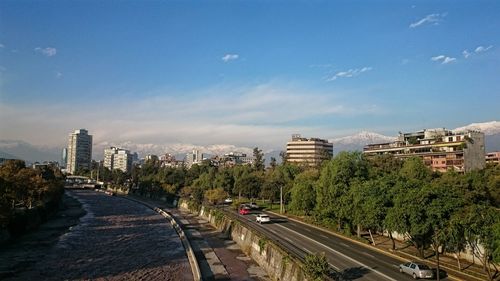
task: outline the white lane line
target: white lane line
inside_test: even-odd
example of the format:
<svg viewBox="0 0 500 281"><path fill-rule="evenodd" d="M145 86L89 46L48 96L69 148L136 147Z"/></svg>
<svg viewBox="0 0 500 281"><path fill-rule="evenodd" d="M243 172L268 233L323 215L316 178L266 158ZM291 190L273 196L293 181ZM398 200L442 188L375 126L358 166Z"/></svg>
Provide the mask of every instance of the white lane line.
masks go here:
<svg viewBox="0 0 500 281"><path fill-rule="evenodd" d="M326 239L330 239L328 237L322 234L320 234L320 236Z"/></svg>
<svg viewBox="0 0 500 281"><path fill-rule="evenodd" d="M376 258L372 255L368 253L364 252L361 253L363 254L370 257L375 259Z"/></svg>
<svg viewBox="0 0 500 281"><path fill-rule="evenodd" d="M372 271L389 280L396 281L398 281L397 280L390 277L375 269L371 268L363 263L352 258L334 249L315 240L295 231L291 229L285 227L281 225L277 224L280 227L285 228L285 229L294 233L319 245L330 250L331 251L349 260L362 266L371 271Z"/></svg>
<svg viewBox="0 0 500 281"><path fill-rule="evenodd" d="M310 254L312 254L312 252L307 249L303 247L302 249Z"/></svg>
<svg viewBox="0 0 500 281"><path fill-rule="evenodd" d="M348 245L342 242L340 242L338 243L346 247L350 248L351 246Z"/></svg>

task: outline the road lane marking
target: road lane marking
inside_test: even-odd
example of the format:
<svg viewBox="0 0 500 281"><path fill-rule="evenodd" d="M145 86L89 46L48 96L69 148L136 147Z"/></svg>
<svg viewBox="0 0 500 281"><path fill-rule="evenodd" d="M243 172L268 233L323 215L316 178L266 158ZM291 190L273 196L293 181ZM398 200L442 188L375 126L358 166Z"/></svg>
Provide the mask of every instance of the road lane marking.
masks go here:
<svg viewBox="0 0 500 281"><path fill-rule="evenodd" d="M376 258L372 255L368 253L364 252L361 253L363 254L370 257L375 259Z"/></svg>
<svg viewBox="0 0 500 281"><path fill-rule="evenodd" d="M352 247L342 242L340 242L338 243L346 247L350 248Z"/></svg>
<svg viewBox="0 0 500 281"><path fill-rule="evenodd" d="M396 281L398 281L397 280L390 277L377 270L374 269L361 262L354 259L334 249L315 240L295 231L291 229L285 227L281 225L277 224L278 226L286 229L298 235L315 243L323 247L328 249L333 252L353 262L358 264L375 273L389 280Z"/></svg>
<svg viewBox="0 0 500 281"><path fill-rule="evenodd" d="M320 234L320 236L326 239L330 239L328 237L322 234Z"/></svg>

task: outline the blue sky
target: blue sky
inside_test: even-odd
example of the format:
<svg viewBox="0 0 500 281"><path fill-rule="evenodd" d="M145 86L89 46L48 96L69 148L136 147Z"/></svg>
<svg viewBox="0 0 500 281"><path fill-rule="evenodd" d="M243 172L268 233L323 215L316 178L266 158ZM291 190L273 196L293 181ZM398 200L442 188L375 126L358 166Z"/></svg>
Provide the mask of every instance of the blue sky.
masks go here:
<svg viewBox="0 0 500 281"><path fill-rule="evenodd" d="M144 144L228 144L269 149L281 148L293 133L325 138L333 138L365 130L394 135L398 132L433 127L453 128L475 122L499 120L500 86L500 1L465 1L0 1L0 139L21 139L35 144L64 145L69 132L77 128L87 128L94 136L96 142L128 142Z"/></svg>

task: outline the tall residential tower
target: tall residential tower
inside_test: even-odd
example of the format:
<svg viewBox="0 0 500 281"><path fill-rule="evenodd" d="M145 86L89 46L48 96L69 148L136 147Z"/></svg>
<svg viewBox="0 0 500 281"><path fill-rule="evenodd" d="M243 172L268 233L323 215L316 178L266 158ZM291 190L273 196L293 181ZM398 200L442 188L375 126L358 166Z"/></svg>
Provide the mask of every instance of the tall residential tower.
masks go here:
<svg viewBox="0 0 500 281"><path fill-rule="evenodd" d="M68 173L73 174L79 169L83 168L86 169L91 169L92 149L92 135L89 135L87 130L83 129L76 130L69 135L67 153L67 161L66 168Z"/></svg>

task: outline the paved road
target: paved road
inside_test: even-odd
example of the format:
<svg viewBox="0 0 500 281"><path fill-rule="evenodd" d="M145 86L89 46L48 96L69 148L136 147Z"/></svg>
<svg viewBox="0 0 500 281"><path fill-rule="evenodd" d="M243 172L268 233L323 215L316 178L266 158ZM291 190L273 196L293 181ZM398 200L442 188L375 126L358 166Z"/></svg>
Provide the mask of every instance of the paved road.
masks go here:
<svg viewBox="0 0 500 281"><path fill-rule="evenodd" d="M192 275L188 260L183 247L177 234L165 218L144 206L122 198L109 196L99 192L79 190L67 191L80 200L87 212L79 224L61 238L57 244L48 250L45 256L40 258L37 263L28 267L25 271L7 280L138 280L192 280Z"/></svg>
<svg viewBox="0 0 500 281"><path fill-rule="evenodd" d="M311 253L319 253L324 252L332 267L341 274L342 279L347 280L391 280L395 281L404 280L413 280L410 276L399 273L398 266L402 262L399 260L362 246L358 244L306 225L271 215L273 223L261 225L255 222L255 214L250 214L245 216L237 215L259 229L266 231L271 235L289 245L294 245L294 247L304 255ZM441 280L449 280L447 277Z"/></svg>

